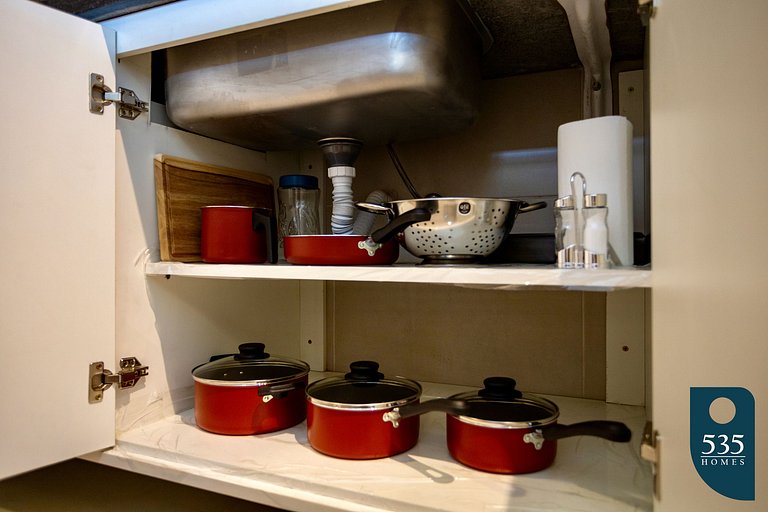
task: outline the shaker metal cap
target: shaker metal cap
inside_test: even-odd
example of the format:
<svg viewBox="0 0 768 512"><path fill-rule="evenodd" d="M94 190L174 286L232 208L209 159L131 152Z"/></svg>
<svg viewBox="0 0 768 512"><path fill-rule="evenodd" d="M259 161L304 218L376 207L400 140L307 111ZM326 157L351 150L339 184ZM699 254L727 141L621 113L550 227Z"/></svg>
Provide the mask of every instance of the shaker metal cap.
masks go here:
<svg viewBox="0 0 768 512"><path fill-rule="evenodd" d="M574 198L571 194L567 196L564 196L557 199L554 203L554 209L574 209L575 205Z"/></svg>
<svg viewBox="0 0 768 512"><path fill-rule="evenodd" d="M584 208L592 208L607 207L607 194L603 193L598 194L590 194L584 196Z"/></svg>

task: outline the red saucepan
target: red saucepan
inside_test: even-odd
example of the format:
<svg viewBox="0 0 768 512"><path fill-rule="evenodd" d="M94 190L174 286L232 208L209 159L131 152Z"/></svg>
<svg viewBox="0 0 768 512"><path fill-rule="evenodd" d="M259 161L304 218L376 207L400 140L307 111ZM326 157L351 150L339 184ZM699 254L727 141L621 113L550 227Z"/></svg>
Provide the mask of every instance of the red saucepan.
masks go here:
<svg viewBox="0 0 768 512"><path fill-rule="evenodd" d="M201 234L200 247L202 260L207 263L277 263L276 231L276 223L272 209L231 205L216 205L201 207Z"/></svg>
<svg viewBox="0 0 768 512"><path fill-rule="evenodd" d="M220 434L237 435L259 434L284 429L300 423L306 417L305 393L310 365L302 361L272 356L264 351L265 346L261 343L245 343L240 345L238 354L213 357L211 361L194 368L192 372L195 391L195 416L197 425L204 430Z"/></svg>
<svg viewBox="0 0 768 512"><path fill-rule="evenodd" d="M428 210L417 208L394 218L385 226L374 232L371 236L353 235L290 235L283 238L285 260L293 264L318 265L379 265L395 263L399 254L399 242L395 239L396 235L408 226L428 219L432 215Z"/></svg>
<svg viewBox="0 0 768 512"><path fill-rule="evenodd" d="M343 377L332 377L313 382L307 389L307 425L309 442L314 449L327 455L347 459L372 459L388 457L408 450L416 444L419 434L419 413L435 410L445 411L444 401L436 400L419 405L421 386L415 381L399 377L386 377L378 371L378 363L371 361L357 361L350 365L351 371ZM394 408L410 406L412 414L401 421L392 422L383 420Z"/></svg>
<svg viewBox="0 0 768 512"><path fill-rule="evenodd" d="M449 411L447 418L447 441L450 454L458 461L472 468L495 473L518 474L539 471L548 467L554 462L557 448L557 439L583 435L598 436L614 442L628 442L631 438L631 431L623 423L612 421L590 421L566 425L558 424L559 409L556 404L544 398L523 394L515 389L515 379L504 377L491 377L484 381L484 390L453 395L450 399L466 405L463 411ZM418 410L410 411L406 406L392 413L396 420L404 421L411 413L420 414Z"/></svg>

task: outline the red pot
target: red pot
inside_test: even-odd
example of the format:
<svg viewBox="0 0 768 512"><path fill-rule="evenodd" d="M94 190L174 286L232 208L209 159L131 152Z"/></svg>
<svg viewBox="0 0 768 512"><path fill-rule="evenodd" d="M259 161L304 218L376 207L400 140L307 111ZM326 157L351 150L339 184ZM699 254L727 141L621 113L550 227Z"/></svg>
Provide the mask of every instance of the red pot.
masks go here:
<svg viewBox="0 0 768 512"><path fill-rule="evenodd" d="M203 261L209 263L263 263L269 261L273 263L277 261L275 238L276 222L272 211L268 209L243 206L206 206L201 209L201 256Z"/></svg>
<svg viewBox="0 0 768 512"><path fill-rule="evenodd" d="M307 425L309 442L315 450L330 456L347 459L372 459L388 457L408 450L417 443L419 432L419 416L414 416L395 423L384 420L384 415L397 407L418 403L421 393L421 386L415 381L398 377L386 378L378 370L378 364L371 361L358 361L350 365L351 371L343 377L332 377L313 382L307 389Z"/></svg>
<svg viewBox="0 0 768 512"><path fill-rule="evenodd" d="M264 343L246 343L239 346L239 354L213 357L211 362L199 366L193 369L196 423L200 428L214 433L232 435L251 435L281 430L298 424L306 418L305 391L308 379L309 365L301 361L271 356L264 351Z"/></svg>
<svg viewBox="0 0 768 512"><path fill-rule="evenodd" d="M399 242L395 239L389 239L373 250L367 250L366 240L370 237L359 235L287 235L283 237L284 253L286 261L292 264L317 265L385 265L394 263L399 255Z"/></svg>
<svg viewBox="0 0 768 512"><path fill-rule="evenodd" d="M371 236L353 235L296 235L283 237L284 253L287 262L294 264L321 265L379 265L395 263L399 255L399 243L395 238L402 230L411 225L429 219L431 214L428 210L416 208L391 220L388 224L372 233Z"/></svg>
<svg viewBox="0 0 768 512"><path fill-rule="evenodd" d="M593 435L617 442L629 442L632 433L623 423L611 421L590 421L567 425L557 424L559 410L556 404L546 399L530 395L524 395L515 389L515 380L503 377L492 377L484 381L485 388L479 391L454 395L451 399L466 403L468 409L458 414L449 414L447 418L447 440L449 451L453 458L465 465L487 472L512 474L529 473L545 469L554 462L557 450L557 439L580 435Z"/></svg>

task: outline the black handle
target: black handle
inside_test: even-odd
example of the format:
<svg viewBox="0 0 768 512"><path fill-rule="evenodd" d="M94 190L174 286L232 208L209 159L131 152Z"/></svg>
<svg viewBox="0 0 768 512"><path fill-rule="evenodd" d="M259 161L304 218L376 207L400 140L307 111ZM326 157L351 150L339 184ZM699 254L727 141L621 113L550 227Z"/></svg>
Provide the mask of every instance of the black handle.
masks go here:
<svg viewBox="0 0 768 512"><path fill-rule="evenodd" d="M429 412L442 412L453 415L460 415L468 410L468 406L467 402L463 400L447 399L435 399L424 402L404 405L398 408L399 418L402 419L420 415Z"/></svg>
<svg viewBox="0 0 768 512"><path fill-rule="evenodd" d="M546 207L547 203L544 201L542 201L530 204L522 200L520 208L518 208L518 213L525 213L541 209Z"/></svg>
<svg viewBox="0 0 768 512"><path fill-rule="evenodd" d="M478 392L481 397L494 400L504 400L509 401L520 398L522 397L522 393L516 389L516 381L509 377L489 377L483 380L484 388Z"/></svg>
<svg viewBox="0 0 768 512"><path fill-rule="evenodd" d="M383 243L387 241L404 229L409 226L416 223L429 220L432 214L428 209L422 208L414 208L392 219L388 224L372 233L370 238L376 243Z"/></svg>
<svg viewBox="0 0 768 512"><path fill-rule="evenodd" d="M615 442L629 442L631 439L631 430L623 423L615 421L601 420L594 420L569 425L555 424L541 428L544 439L549 440L553 440L576 436L591 436L600 437Z"/></svg>
<svg viewBox="0 0 768 512"><path fill-rule="evenodd" d="M252 227L254 231L264 230L265 234L265 240L267 256L268 263L277 263L278 256L277 249L277 227L274 213L271 209L258 207L254 207L252 215Z"/></svg>
<svg viewBox="0 0 768 512"><path fill-rule="evenodd" d="M384 376L382 373L378 372L379 365L377 362L364 360L365 361L355 361L350 364L350 372L345 374L345 379L355 381L368 381L368 382L381 380Z"/></svg>
<svg viewBox="0 0 768 512"><path fill-rule="evenodd" d="M257 360L269 358L270 354L265 352L265 347L264 343L250 342L241 344L238 347L239 353L234 355L234 359L239 361L242 360Z"/></svg>

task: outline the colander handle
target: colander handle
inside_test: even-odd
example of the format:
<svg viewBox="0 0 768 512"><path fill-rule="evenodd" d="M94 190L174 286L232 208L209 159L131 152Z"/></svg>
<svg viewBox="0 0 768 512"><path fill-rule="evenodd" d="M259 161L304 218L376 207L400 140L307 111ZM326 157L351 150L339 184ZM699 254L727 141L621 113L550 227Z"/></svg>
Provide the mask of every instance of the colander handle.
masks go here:
<svg viewBox="0 0 768 512"><path fill-rule="evenodd" d="M359 209L370 213L377 214L385 214L394 217L394 210L390 207L383 204L374 203L366 202L358 202L354 205Z"/></svg>
<svg viewBox="0 0 768 512"><path fill-rule="evenodd" d="M525 213L541 209L547 206L547 204L545 201L541 201L534 203L529 204L529 203L522 201L522 206L518 209L518 213Z"/></svg>
<svg viewBox="0 0 768 512"><path fill-rule="evenodd" d="M430 219L432 214L429 210L422 208L415 208L396 217L383 227L373 232L370 238L377 243L383 243L385 242L409 226L416 223L426 221Z"/></svg>

